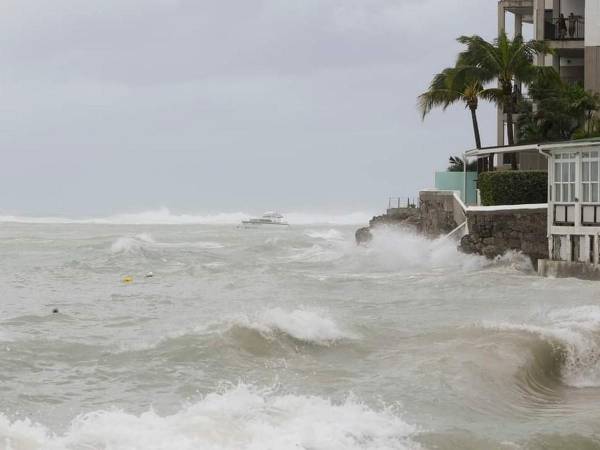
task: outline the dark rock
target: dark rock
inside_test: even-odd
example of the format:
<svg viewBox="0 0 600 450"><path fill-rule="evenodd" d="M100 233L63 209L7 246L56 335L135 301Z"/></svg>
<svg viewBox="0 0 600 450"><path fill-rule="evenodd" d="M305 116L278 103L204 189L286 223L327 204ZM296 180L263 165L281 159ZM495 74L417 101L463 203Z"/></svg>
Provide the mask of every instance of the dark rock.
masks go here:
<svg viewBox="0 0 600 450"><path fill-rule="evenodd" d="M484 247L483 246L482 254L488 258L492 259L493 258L502 254L504 252L500 252L496 246L492 245L488 245Z"/></svg>
<svg viewBox="0 0 600 450"><path fill-rule="evenodd" d="M372 240L372 234L369 227L362 227L364 228L360 228L355 232L355 236L356 244L358 245L362 245L366 244Z"/></svg>
<svg viewBox="0 0 600 450"><path fill-rule="evenodd" d="M468 254L472 254L477 252L475 241L472 239L471 235L466 235L461 238L459 246L459 250L460 250L464 253Z"/></svg>

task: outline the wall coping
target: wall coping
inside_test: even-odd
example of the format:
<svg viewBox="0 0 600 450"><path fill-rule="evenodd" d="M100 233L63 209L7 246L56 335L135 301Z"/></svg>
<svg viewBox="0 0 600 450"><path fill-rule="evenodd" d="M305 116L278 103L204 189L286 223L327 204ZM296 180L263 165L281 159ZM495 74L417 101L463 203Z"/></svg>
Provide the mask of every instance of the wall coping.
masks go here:
<svg viewBox="0 0 600 450"><path fill-rule="evenodd" d="M471 206L467 207L467 212L483 212L481 213L490 212L514 212L525 211L529 212L537 210L542 211L547 211L549 205L545 203L543 204L531 204L509 205L482 206Z"/></svg>

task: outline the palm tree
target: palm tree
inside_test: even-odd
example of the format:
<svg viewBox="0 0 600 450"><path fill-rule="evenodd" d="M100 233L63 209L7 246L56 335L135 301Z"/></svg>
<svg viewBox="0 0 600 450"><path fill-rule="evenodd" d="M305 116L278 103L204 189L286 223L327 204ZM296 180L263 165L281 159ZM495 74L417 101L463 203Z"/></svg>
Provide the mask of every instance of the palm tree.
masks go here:
<svg viewBox="0 0 600 450"><path fill-rule="evenodd" d="M481 149L481 140L476 112L478 107L479 98L484 90L480 81L466 72L457 70L453 68L448 68L436 75L435 75L430 85L429 89L418 97L418 103L422 116L423 120L430 111L435 107L440 107L444 110L449 106L460 101L465 103L465 107L470 110L476 147Z"/></svg>
<svg viewBox="0 0 600 450"><path fill-rule="evenodd" d="M521 97L520 88L522 84L528 85L533 81L542 77L556 77L556 73L552 67L534 66L533 61L534 55L550 53L550 49L545 42L533 40L525 42L522 36L518 35L511 41L507 36L503 31L497 39L490 43L478 36L462 36L458 38L458 42L467 46L466 50L459 54L457 65L458 70L466 70L470 72L476 69L481 84L497 80L499 87L486 90L484 98L492 101L502 108L507 117L507 136L509 145L514 145L514 126L513 115L517 110L517 103ZM516 161L513 156L513 168L516 168Z"/></svg>

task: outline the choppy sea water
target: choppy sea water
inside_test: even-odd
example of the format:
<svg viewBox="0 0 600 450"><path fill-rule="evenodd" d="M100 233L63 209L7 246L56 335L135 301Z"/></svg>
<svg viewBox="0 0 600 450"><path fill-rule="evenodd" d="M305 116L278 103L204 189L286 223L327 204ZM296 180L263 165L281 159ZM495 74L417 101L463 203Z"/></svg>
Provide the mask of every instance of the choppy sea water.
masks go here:
<svg viewBox="0 0 600 450"><path fill-rule="evenodd" d="M295 226L286 231L238 229L231 225L134 225L1 223L0 228L0 449L20 449L256 449L600 449L600 284L572 279L545 279L535 276L526 258L513 253L495 261L457 253L453 241L429 241L409 233L380 230L368 248L354 245L354 226ZM123 276L132 276L133 283L122 283Z"/></svg>

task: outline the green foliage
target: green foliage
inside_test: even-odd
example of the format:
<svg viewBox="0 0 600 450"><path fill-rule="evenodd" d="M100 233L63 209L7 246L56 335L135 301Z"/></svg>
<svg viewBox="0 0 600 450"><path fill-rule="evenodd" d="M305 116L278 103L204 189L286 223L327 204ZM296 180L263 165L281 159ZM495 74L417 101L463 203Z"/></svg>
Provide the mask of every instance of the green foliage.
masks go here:
<svg viewBox="0 0 600 450"><path fill-rule="evenodd" d="M464 172L464 163L462 158L458 156L449 156L449 165L447 169L448 172ZM478 162L474 161L467 164L467 171L477 171L477 163Z"/></svg>
<svg viewBox="0 0 600 450"><path fill-rule="evenodd" d="M532 99L538 105L534 112L530 103L522 102L519 107L521 114L519 122L520 142L524 143L533 142L565 140L576 138L592 137L596 132L593 115L600 109L600 96L584 89L581 85L564 83L560 80L538 79L530 86L529 92Z"/></svg>
<svg viewBox="0 0 600 450"><path fill-rule="evenodd" d="M513 40L509 39L506 33L502 32L496 40L489 42L478 36L462 36L458 38L458 42L468 47L459 54L456 70L465 70L479 74L478 78L483 84L493 81L497 81L499 87L486 89L480 93L480 97L493 102L502 108L507 118L507 136L509 146L514 144L513 114L517 112L518 101L522 98L520 88L521 84L528 86L537 79L547 79L552 80L560 78L552 67L536 66L533 62L535 55L553 52L544 41L525 41L521 35L517 35Z"/></svg>
<svg viewBox="0 0 600 450"><path fill-rule="evenodd" d="M429 112L435 107L441 107L444 111L451 105L457 102L462 102L470 110L473 126L476 147L481 149L481 142L479 128L477 120L476 111L478 107L479 97L484 90L482 84L474 74L469 71L458 70L451 68L446 68L440 73L436 74L430 84L429 89L418 97L418 107L424 119Z"/></svg>
<svg viewBox="0 0 600 450"><path fill-rule="evenodd" d="M547 172L539 171L496 171L480 173L478 183L481 195L482 204L487 206L494 205L511 205L522 204L543 203L547 203L547 187L548 179Z"/></svg>

